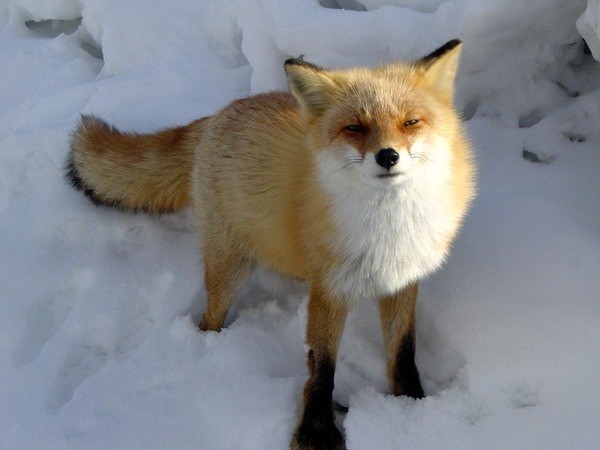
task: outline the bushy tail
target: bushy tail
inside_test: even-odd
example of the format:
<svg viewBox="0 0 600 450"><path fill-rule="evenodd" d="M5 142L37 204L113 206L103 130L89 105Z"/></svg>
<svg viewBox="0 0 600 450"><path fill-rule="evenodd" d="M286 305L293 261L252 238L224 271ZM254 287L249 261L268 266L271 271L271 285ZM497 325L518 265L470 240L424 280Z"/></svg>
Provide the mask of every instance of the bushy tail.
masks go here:
<svg viewBox="0 0 600 450"><path fill-rule="evenodd" d="M165 213L177 211L188 203L191 191L190 180L195 148L201 134L205 119L200 119L185 126L172 128L148 135L121 132L99 119L92 116L82 116L79 124L72 135L70 152L65 166L66 178L75 188L79 189L96 204L109 206L128 211L144 211L152 213Z"/></svg>

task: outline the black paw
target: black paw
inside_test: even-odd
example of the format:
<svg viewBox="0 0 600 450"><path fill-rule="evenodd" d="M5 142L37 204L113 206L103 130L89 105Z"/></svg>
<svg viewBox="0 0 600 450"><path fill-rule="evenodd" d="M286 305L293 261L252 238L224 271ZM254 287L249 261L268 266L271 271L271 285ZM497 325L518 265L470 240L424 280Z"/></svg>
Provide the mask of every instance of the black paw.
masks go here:
<svg viewBox="0 0 600 450"><path fill-rule="evenodd" d="M417 399L421 399L425 397L424 392L419 382L415 384L400 386L395 386L393 393L395 396L399 396L403 395Z"/></svg>
<svg viewBox="0 0 600 450"><path fill-rule="evenodd" d="M424 392L420 381L418 371L414 365L408 365L401 371L397 371L393 386L393 395L398 396L405 395L416 399L420 399L424 397Z"/></svg>
<svg viewBox="0 0 600 450"><path fill-rule="evenodd" d="M291 450L344 450L346 449L343 437L331 419L323 422L317 422L310 424L301 424L294 435L291 445Z"/></svg>

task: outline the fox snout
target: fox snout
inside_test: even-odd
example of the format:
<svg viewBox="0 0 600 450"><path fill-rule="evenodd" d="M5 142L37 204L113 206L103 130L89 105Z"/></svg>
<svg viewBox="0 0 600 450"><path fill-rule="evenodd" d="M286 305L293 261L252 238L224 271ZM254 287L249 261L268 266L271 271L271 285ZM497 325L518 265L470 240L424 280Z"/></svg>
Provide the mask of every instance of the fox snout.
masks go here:
<svg viewBox="0 0 600 450"><path fill-rule="evenodd" d="M384 148L378 151L378 152L375 156L376 163L380 166L388 170L393 166L399 161L400 157L398 153L394 148L388 147L389 148Z"/></svg>
<svg viewBox="0 0 600 450"><path fill-rule="evenodd" d="M403 148L397 149L393 147L385 147L373 154L376 166L370 166L375 168L375 172L370 172L378 178L395 178L403 175L407 175L411 170L411 161L410 152L406 149Z"/></svg>

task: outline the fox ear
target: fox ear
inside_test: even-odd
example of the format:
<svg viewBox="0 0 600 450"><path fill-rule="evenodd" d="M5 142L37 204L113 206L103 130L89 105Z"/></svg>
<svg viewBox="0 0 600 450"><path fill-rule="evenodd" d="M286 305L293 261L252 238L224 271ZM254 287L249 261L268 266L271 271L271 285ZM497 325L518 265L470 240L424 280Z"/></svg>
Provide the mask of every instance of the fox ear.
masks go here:
<svg viewBox="0 0 600 450"><path fill-rule="evenodd" d="M321 68L298 59L290 59L286 61L284 66L289 84L293 94L301 104L308 115L314 116L318 116L324 112L332 102L332 94L335 88L335 81L326 71Z"/></svg>
<svg viewBox="0 0 600 450"><path fill-rule="evenodd" d="M424 72L423 80L430 86L435 89L445 98L451 103L453 99L454 89L454 83L458 69L459 60L462 46L462 41L455 39L448 42L428 55L422 58L414 64Z"/></svg>

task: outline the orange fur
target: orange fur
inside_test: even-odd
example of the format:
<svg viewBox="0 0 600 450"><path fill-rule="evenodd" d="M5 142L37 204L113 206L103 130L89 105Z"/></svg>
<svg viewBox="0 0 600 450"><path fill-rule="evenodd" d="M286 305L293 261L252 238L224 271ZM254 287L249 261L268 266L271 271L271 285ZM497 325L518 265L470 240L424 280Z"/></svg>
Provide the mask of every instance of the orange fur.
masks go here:
<svg viewBox="0 0 600 450"><path fill-rule="evenodd" d="M163 213L176 211L187 205L190 199L190 167L197 142L193 137L203 129L204 119L196 121L187 126L168 129L152 135L142 135L131 133L122 133L99 119L91 116L84 116L74 133L71 143L70 178L77 177L82 184L81 188L97 202L132 210L143 210L154 213Z"/></svg>

